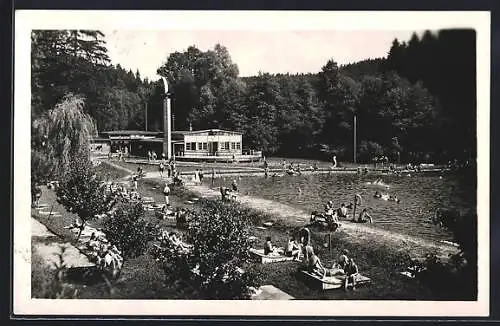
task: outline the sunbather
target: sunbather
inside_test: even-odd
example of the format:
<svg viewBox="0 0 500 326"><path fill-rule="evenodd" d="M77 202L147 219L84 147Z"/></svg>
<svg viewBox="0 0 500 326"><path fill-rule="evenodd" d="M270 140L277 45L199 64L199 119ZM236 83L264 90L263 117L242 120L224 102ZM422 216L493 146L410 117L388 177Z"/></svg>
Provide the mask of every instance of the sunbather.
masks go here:
<svg viewBox="0 0 500 326"><path fill-rule="evenodd" d="M272 244L270 235L267 238L266 236L266 241L264 247L264 255L276 256L281 255L284 253L283 249L278 247L276 247Z"/></svg>
<svg viewBox="0 0 500 326"><path fill-rule="evenodd" d="M311 273L319 276L323 279L326 275L327 271L323 266L319 258L314 252L313 247L310 245L306 245L303 249L303 253L304 261L306 265L306 270Z"/></svg>
<svg viewBox="0 0 500 326"><path fill-rule="evenodd" d="M291 236L288 242L287 247L285 253L286 256L291 257L295 257L293 258L297 261L300 261L300 246L297 242L295 238L295 236Z"/></svg>

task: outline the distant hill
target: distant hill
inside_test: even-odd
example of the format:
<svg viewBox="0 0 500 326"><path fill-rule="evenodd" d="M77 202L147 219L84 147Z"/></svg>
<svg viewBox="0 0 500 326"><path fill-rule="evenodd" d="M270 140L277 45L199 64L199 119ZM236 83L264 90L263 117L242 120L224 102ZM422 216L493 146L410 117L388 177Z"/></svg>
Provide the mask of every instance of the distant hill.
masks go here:
<svg viewBox="0 0 500 326"><path fill-rule="evenodd" d="M368 59L354 63L349 64L340 66L340 70L344 76L348 76L355 80L360 80L363 76L368 75L376 75L383 72L384 66L386 60L383 58L377 58L375 59Z"/></svg>

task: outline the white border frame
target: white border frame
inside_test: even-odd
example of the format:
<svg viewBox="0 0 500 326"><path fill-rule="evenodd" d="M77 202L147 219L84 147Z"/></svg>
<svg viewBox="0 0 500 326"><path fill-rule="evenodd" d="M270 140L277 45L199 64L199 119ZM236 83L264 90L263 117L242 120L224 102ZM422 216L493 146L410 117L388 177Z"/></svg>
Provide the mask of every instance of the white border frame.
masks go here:
<svg viewBox="0 0 500 326"><path fill-rule="evenodd" d="M14 259L13 288L14 314L65 315L155 315L159 316L202 315L321 316L393 316L433 316L489 316L489 200L490 57L490 12L436 12L382 12L360 11L356 12L284 11L85 11L59 10L17 10L15 14L15 54L14 163ZM26 159L30 149L30 83L31 73L30 56L31 42L30 35L32 29L82 29L177 30L309 30L414 30L452 28L474 28L477 33L477 97L478 186L477 191L478 203L478 300L473 302L452 301L327 301L275 301L271 303L263 301L117 300L67 300L31 299L30 231L31 226L30 219L30 160Z"/></svg>

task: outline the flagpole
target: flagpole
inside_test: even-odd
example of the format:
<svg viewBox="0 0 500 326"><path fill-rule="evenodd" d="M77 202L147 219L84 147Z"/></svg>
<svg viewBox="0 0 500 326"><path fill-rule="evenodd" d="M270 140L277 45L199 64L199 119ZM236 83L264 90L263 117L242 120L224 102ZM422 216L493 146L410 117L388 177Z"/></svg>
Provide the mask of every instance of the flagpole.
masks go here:
<svg viewBox="0 0 500 326"><path fill-rule="evenodd" d="M353 160L356 165L357 160L356 159L357 154L356 151L356 133L357 133L356 128L357 128L356 115L354 115L354 128L353 132L354 132L353 151Z"/></svg>

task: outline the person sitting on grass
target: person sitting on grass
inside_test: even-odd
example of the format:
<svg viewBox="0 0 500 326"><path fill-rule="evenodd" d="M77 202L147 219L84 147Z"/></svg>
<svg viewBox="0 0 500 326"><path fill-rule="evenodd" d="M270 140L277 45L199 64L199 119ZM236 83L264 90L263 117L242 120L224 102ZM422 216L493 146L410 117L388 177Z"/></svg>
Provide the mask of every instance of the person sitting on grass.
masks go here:
<svg viewBox="0 0 500 326"><path fill-rule="evenodd" d="M346 266L344 270L346 276L344 282L344 289L346 292L349 285L350 284L352 284L352 289L356 291L356 278L359 273L358 267L355 263L353 259L351 258Z"/></svg>
<svg viewBox="0 0 500 326"><path fill-rule="evenodd" d="M342 254L339 258L338 262L331 267L334 267L338 269L338 270L342 270L342 273L345 273L345 270L349 262L349 259L346 254Z"/></svg>
<svg viewBox="0 0 500 326"><path fill-rule="evenodd" d="M290 257L294 257L295 262L296 261L300 261L300 247L295 238L295 236L291 236L289 240L288 241L287 247L285 253L286 256Z"/></svg>
<svg viewBox="0 0 500 326"><path fill-rule="evenodd" d="M337 211L337 216L343 218L348 218L348 213L346 205L343 202L340 207Z"/></svg>
<svg viewBox="0 0 500 326"><path fill-rule="evenodd" d="M324 278L326 276L327 272L327 271L323 266L318 256L315 254L312 246L308 244L304 247L303 252L304 261L306 265L306 270L314 275L316 275L320 277L320 278Z"/></svg>
<svg viewBox="0 0 500 326"><path fill-rule="evenodd" d="M177 208L175 215L176 221L176 225L179 227L184 226L187 222L187 211L183 208Z"/></svg>
<svg viewBox="0 0 500 326"><path fill-rule="evenodd" d="M358 218L359 219L354 222L363 223L365 223L369 221L369 223L373 223L373 221L372 217L368 212L366 208L365 207L359 215Z"/></svg>
<svg viewBox="0 0 500 326"><path fill-rule="evenodd" d="M272 243L271 238L269 235L267 238L266 236L266 241L264 245L264 255L274 256L278 256L283 254L283 249L275 246Z"/></svg>

